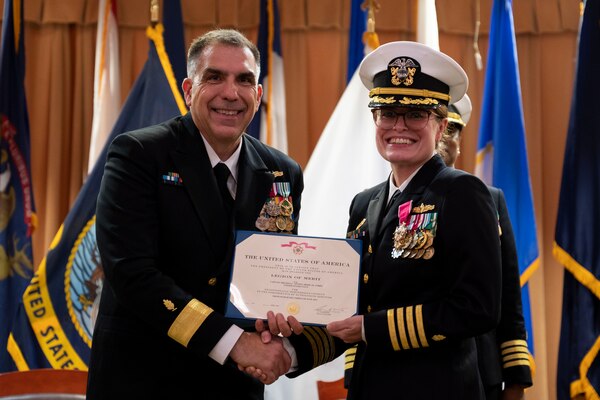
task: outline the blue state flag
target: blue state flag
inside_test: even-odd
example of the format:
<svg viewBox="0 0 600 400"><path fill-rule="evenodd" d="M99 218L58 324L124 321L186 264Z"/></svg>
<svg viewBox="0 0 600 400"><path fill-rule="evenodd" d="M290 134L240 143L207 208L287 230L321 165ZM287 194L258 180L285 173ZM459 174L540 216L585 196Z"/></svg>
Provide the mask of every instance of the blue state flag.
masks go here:
<svg viewBox="0 0 600 400"><path fill-rule="evenodd" d="M600 212L598 207L600 201L600 137L598 133L596 99L600 90L600 54L598 50L600 46L600 0L586 0L580 29L576 73L564 159L562 179L553 253L556 259L565 267L563 297L562 320L557 377L557 399L562 400L572 399L580 395L586 399L600 399L600 280Z"/></svg>
<svg viewBox="0 0 600 400"><path fill-rule="evenodd" d="M23 295L23 304L9 339L9 351L19 370L43 368L87 370L89 359L95 313L97 309L104 276L96 242L95 225L96 200L101 182L108 145L107 143L75 202L55 237L45 257ZM147 29L150 45L148 59L129 95L110 135L109 142L118 134L161 122L186 112L186 107L178 87L165 47L162 23ZM165 2L166 7L175 2ZM180 13L178 24L182 25Z"/></svg>
<svg viewBox="0 0 600 400"><path fill-rule="evenodd" d="M248 134L287 154L288 147L287 142L286 109L284 71L280 34L280 19L276 0L260 0L260 22L257 42L257 46L261 56L259 82L263 87L263 95L259 111L246 130Z"/></svg>
<svg viewBox="0 0 600 400"><path fill-rule="evenodd" d="M532 323L530 307L528 280L539 265L539 255L533 202L526 147L524 121L515 35L512 11L512 0L494 0L491 21L489 50L485 80L476 167L476 174L488 184L503 189L515 237L522 290L523 314L527 331L527 342L530 352L534 353Z"/></svg>
<svg viewBox="0 0 600 400"><path fill-rule="evenodd" d="M366 9L363 9L364 0L352 0L351 7L351 12L349 32L348 57L347 73L346 77L347 85L350 82L355 72L365 55L365 45L363 42L363 36L367 27L367 14Z"/></svg>
<svg viewBox="0 0 600 400"><path fill-rule="evenodd" d="M5 0L4 5L0 59L0 203L0 372L10 371L15 368L6 350L10 330L22 295L33 274L31 235L35 225L34 202L30 174L30 146L28 114L24 87L25 65L23 18L23 2L18 0Z"/></svg>

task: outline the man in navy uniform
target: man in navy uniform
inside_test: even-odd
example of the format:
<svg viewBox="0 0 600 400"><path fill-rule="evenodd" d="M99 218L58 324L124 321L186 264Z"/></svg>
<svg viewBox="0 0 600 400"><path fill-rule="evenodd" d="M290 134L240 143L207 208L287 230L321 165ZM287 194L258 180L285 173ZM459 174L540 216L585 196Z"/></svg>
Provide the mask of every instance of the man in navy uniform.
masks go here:
<svg viewBox="0 0 600 400"><path fill-rule="evenodd" d="M287 156L243 133L260 105L262 88L258 83L260 59L256 46L236 30L216 30L199 37L191 44L188 54L188 75L182 85L189 113L160 124L118 136L110 146L97 206L97 239L106 279L93 338L87 394L89 399L143 398L178 399L200 398L213 399L263 399L264 383L271 383L290 368L291 357L280 337L264 344L257 332L248 332L224 317L234 246L234 229L295 233L303 182L300 165ZM237 366L259 366L264 373L260 381L239 370ZM273 206L285 202L288 206L281 223L275 223Z"/></svg>

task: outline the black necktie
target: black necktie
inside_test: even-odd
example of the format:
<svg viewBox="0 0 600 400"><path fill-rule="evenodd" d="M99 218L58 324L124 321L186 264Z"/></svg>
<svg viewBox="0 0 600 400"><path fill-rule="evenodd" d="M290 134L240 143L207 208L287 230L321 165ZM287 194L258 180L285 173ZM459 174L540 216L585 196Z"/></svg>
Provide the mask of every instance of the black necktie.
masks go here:
<svg viewBox="0 0 600 400"><path fill-rule="evenodd" d="M385 209L387 213L395 202L396 202L401 193L402 192L398 189L397 189L392 196L387 205Z"/></svg>
<svg viewBox="0 0 600 400"><path fill-rule="evenodd" d="M217 183L225 209L228 215L230 215L233 208L234 201L229 190L227 186L227 181L230 175L230 171L228 167L223 163L219 162L213 169L217 182Z"/></svg>

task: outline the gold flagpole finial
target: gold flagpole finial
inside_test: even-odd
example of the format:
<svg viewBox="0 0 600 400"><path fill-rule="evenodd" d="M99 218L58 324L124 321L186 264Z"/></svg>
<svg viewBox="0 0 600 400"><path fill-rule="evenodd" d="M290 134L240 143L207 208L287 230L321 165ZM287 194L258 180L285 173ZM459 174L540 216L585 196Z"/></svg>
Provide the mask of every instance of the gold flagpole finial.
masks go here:
<svg viewBox="0 0 600 400"><path fill-rule="evenodd" d="M482 71L483 67L482 57L479 48L478 43L480 27L481 22L480 17L480 0L476 0L476 15L475 30L473 40L473 44L474 56L477 70Z"/></svg>
<svg viewBox="0 0 600 400"><path fill-rule="evenodd" d="M151 25L154 26L159 22L159 4L158 0L151 0L150 7L150 17Z"/></svg>
<svg viewBox="0 0 600 400"><path fill-rule="evenodd" d="M380 7L379 3L375 0L365 0L361 6L361 10L367 10L367 32L371 33L375 32L375 12L379 11Z"/></svg>
<svg viewBox="0 0 600 400"><path fill-rule="evenodd" d="M366 30L363 35L363 43L372 50L380 46L379 40L378 36L375 31L375 12L378 12L380 8L378 1L374 0L365 0L361 6L362 11L367 10L367 25Z"/></svg>

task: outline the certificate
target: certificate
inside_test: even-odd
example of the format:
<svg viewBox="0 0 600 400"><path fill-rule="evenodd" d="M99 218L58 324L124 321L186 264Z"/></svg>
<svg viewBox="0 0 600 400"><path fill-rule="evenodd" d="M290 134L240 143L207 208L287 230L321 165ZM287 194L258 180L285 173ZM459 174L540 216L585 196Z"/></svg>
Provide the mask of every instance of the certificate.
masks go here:
<svg viewBox="0 0 600 400"><path fill-rule="evenodd" d="M235 252L228 300L225 315L232 318L265 319L268 311L293 316L303 324L323 325L352 316L357 313L360 260L362 241L354 239L350 240L264 233L251 231L237 231Z"/></svg>

